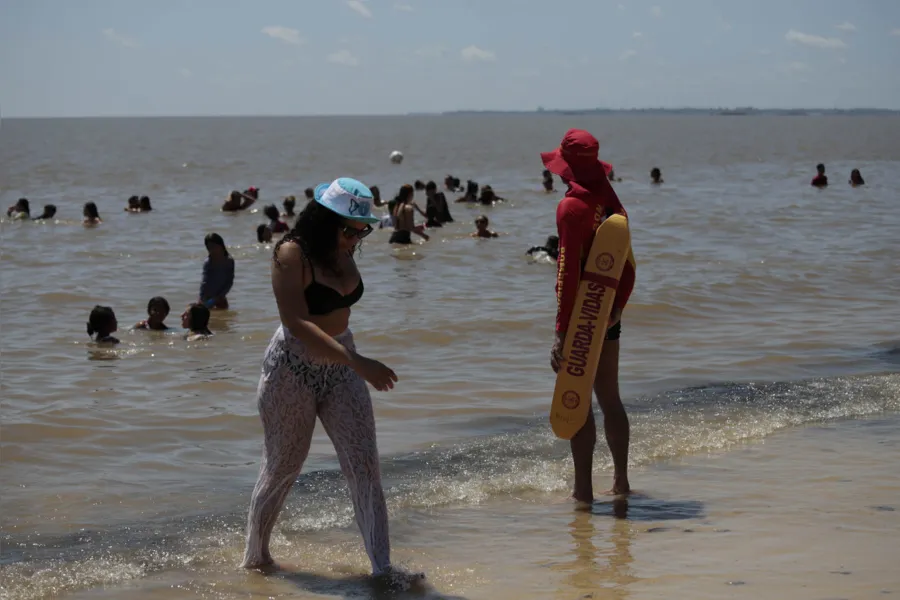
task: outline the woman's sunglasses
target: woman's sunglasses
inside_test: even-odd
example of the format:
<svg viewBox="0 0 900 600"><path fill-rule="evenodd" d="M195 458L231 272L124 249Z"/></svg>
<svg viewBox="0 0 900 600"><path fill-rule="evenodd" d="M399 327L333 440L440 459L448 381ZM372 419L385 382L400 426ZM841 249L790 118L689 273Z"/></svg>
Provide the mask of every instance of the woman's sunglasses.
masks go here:
<svg viewBox="0 0 900 600"><path fill-rule="evenodd" d="M355 238L362 239L369 235L373 230L372 226L367 224L364 228L360 229L356 228L352 226L345 226L342 228L342 232L345 237L349 239Z"/></svg>

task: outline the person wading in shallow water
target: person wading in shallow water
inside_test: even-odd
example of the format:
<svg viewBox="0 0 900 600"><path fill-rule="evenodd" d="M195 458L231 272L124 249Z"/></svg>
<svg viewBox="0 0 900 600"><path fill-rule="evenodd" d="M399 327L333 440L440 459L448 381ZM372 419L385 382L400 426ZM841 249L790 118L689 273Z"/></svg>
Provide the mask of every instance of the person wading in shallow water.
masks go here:
<svg viewBox="0 0 900 600"><path fill-rule="evenodd" d="M391 584L416 581L425 576L402 572L391 565L387 510L382 486L372 404L366 381L381 392L392 389L398 376L381 362L358 354L349 325L351 307L361 299L365 287L353 256L362 239L372 231L372 224L380 220L371 213L372 193L365 185L349 177L316 187L313 200L301 211L292 230L275 245L271 271L272 284L281 322L264 355L256 401L264 429L264 451L260 472L250 503L245 550L242 565L246 568L264 568L274 565L269 549L270 536L285 500L308 455L317 416L334 445L343 474L347 480L357 522L375 576L385 576Z"/></svg>
<svg viewBox="0 0 900 600"><path fill-rule="evenodd" d="M606 218L615 214L627 215L609 181L607 165L598 160L599 143L588 131L571 129L564 136L558 149L540 154L546 168L560 177L568 189L564 198L558 205L556 218L559 238L556 337L551 350L551 366L556 373L563 359L562 352L585 260L590 251L596 230ZM633 288L635 279L635 263L630 249L615 297L593 387L603 414L605 435L614 463L613 487L609 492L617 495L630 493L627 471L629 441L629 421L619 394L618 379L619 341L621 330L621 315ZM596 439L595 419L591 409L584 425L570 441L575 473L573 497L577 502L593 503L592 462Z"/></svg>

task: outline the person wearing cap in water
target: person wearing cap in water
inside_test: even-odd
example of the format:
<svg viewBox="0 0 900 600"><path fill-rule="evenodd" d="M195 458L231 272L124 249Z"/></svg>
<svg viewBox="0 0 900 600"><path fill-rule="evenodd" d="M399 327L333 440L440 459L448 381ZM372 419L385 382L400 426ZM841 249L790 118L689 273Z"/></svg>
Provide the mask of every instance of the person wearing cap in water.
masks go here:
<svg viewBox="0 0 900 600"><path fill-rule="evenodd" d="M557 301L556 336L551 351L551 368L557 373L563 358L562 353L584 264L593 243L596 230L606 218L615 214L628 216L607 178L612 166L599 160L599 144L595 137L585 130L569 129L557 150L540 154L545 167L560 178L567 187L566 195L558 205L556 215L559 243L557 267ZM627 472L629 437L629 421L619 394L618 381L619 340L621 330L621 315L633 289L635 278L635 263L630 248L616 293L612 312L610 316L593 387L603 414L605 435L614 463L612 494L627 494L630 490ZM592 409L584 425L570 441L575 473L573 499L588 504L593 501L592 470L593 453L596 443L596 426Z"/></svg>
<svg viewBox="0 0 900 600"><path fill-rule="evenodd" d="M250 504L243 567L258 568L273 564L268 545L274 524L286 498L305 461L318 417L335 447L341 469L348 482L357 523L375 575L397 573L391 565L387 510L381 480L372 403L366 381L379 391L391 391L398 378L388 366L358 353L349 326L351 308L363 297L363 281L353 254L378 220L372 213L372 194L368 187L354 179L343 177L315 189L314 198L299 215L293 228L275 245L271 270L273 289L281 321L265 352L257 400L264 431L264 451L259 475Z"/></svg>

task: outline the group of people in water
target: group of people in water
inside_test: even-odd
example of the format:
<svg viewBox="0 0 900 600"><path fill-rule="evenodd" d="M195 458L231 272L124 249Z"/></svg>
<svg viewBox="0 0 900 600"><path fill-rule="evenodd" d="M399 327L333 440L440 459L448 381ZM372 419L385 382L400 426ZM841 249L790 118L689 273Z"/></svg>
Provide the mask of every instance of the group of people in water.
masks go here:
<svg viewBox="0 0 900 600"><path fill-rule="evenodd" d="M824 188L828 186L828 179L825 173L825 164L819 163L816 167L817 175L811 180L811 186L819 188ZM852 169L848 183L853 187L858 187L866 184L861 174L859 169Z"/></svg>
<svg viewBox="0 0 900 600"><path fill-rule="evenodd" d="M209 233L204 240L208 255L203 265L201 281L197 301L190 304L181 315L181 325L186 331L183 336L185 340L190 342L204 340L213 335L209 327L210 309L227 309L229 305L227 297L234 283L234 259L230 255L223 239L218 233ZM91 311L87 324L87 333L97 344L106 345L120 344L120 340L112 335L118 330L118 323L114 310L108 306L97 305ZM147 318L135 324L132 330L157 331L168 331L172 329L164 322L170 312L170 305L164 297L157 296L150 299L147 306Z"/></svg>

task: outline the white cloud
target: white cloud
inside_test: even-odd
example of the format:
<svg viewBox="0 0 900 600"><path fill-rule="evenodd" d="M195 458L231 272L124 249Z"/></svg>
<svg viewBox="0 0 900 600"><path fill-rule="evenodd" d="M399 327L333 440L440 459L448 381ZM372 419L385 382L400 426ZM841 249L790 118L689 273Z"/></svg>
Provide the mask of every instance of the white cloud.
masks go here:
<svg viewBox="0 0 900 600"><path fill-rule="evenodd" d="M300 35L298 30L281 26L269 26L263 28L260 32L275 39L278 39L286 43L294 45L301 45L305 40Z"/></svg>
<svg viewBox="0 0 900 600"><path fill-rule="evenodd" d="M464 60L472 62L474 61L487 62L496 60L496 55L490 51L482 49L474 45L471 45L461 50L461 56Z"/></svg>
<svg viewBox="0 0 900 600"><path fill-rule="evenodd" d="M414 10L412 6L408 4L402 3L395 3L393 6L394 9L400 11L407 12L411 12Z"/></svg>
<svg viewBox="0 0 900 600"><path fill-rule="evenodd" d="M347 0L347 5L353 10L363 17L368 18L374 18L372 13L362 0Z"/></svg>
<svg viewBox="0 0 900 600"><path fill-rule="evenodd" d="M852 32L857 30L856 26L849 22L846 21L836 26L836 29L847 32Z"/></svg>
<svg viewBox="0 0 900 600"><path fill-rule="evenodd" d="M102 31L103 35L109 40L122 46L130 48L136 48L140 45L136 39L120 33L111 28L107 28Z"/></svg>
<svg viewBox="0 0 900 600"><path fill-rule="evenodd" d="M661 7L657 6L653 6L650 11L652 16L656 18L660 18L663 16L663 12Z"/></svg>
<svg viewBox="0 0 900 600"><path fill-rule="evenodd" d="M192 71L186 68L183 67L178 70L179 75L183 78L187 79L191 78L193 75Z"/></svg>
<svg viewBox="0 0 900 600"><path fill-rule="evenodd" d="M900 28L895 28L891 30L890 35L893 36L900 36Z"/></svg>
<svg viewBox="0 0 900 600"><path fill-rule="evenodd" d="M359 65L359 59L348 50L345 49L329 55L325 58L331 63L354 67Z"/></svg>
<svg viewBox="0 0 900 600"><path fill-rule="evenodd" d="M632 36L634 39L638 39L642 37L643 36L642 32L635 31L637 32L633 32Z"/></svg>
<svg viewBox="0 0 900 600"><path fill-rule="evenodd" d="M846 48L846 43L837 38L830 38L804 33L792 29L787 32L785 38L786 40L813 47L827 49L833 49Z"/></svg>
<svg viewBox="0 0 900 600"><path fill-rule="evenodd" d="M802 62L795 61L788 64L787 67L788 71L797 72L808 70L808 66Z"/></svg>
<svg viewBox="0 0 900 600"><path fill-rule="evenodd" d="M634 49L630 49L625 51L620 55L620 60L625 61L626 61L635 56L637 53Z"/></svg>

